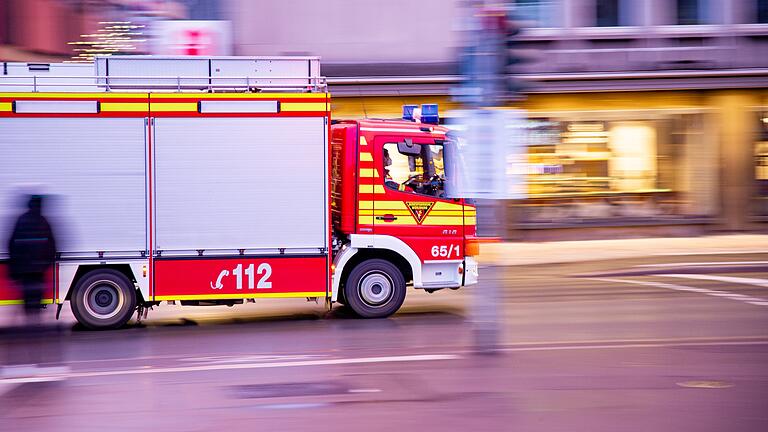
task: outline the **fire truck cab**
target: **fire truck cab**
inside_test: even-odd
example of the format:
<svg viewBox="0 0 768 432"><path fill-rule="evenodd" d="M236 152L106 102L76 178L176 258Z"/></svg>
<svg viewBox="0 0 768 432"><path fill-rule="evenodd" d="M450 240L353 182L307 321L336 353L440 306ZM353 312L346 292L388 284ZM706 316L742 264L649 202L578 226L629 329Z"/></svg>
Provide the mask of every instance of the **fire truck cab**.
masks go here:
<svg viewBox="0 0 768 432"><path fill-rule="evenodd" d="M416 123L409 118L409 107L405 107L405 120L353 120L336 122L331 128L332 176L331 203L333 224L339 248L335 260L334 287L338 286L333 300L348 303L359 315L370 316L390 313L389 308L398 309L399 300L387 305L376 305L393 290L401 297L399 286L409 282L416 288L432 291L443 288L456 288L477 283L477 265L472 256L478 252L475 240L476 208L464 200L446 197L446 176L451 174L445 161L454 142L450 139L448 129L430 123L437 123L436 109L432 118L422 117L423 122Z"/></svg>
<svg viewBox="0 0 768 432"><path fill-rule="evenodd" d="M466 200L446 196L446 183L455 173L455 142L447 128L437 125L437 105L407 106L403 118L394 120L331 120L331 99L317 57L188 57L114 56L97 58L93 65L3 63L0 85L0 305L21 304L21 288L8 273L8 242L13 219L23 212L22 196L31 193L50 196L48 211L57 237L57 256L43 295L43 303L61 306L69 300L76 319L88 328L116 328L164 301L192 305L232 305L264 298L305 298L344 303L361 318L387 317L401 308L408 286L429 291L473 285L477 282L475 207Z"/></svg>

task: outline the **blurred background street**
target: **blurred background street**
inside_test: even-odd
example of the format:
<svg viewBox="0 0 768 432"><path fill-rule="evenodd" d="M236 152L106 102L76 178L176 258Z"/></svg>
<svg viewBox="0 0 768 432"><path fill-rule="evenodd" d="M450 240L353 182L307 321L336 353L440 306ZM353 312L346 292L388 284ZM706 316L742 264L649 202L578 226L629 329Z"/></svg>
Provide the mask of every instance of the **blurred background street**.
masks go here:
<svg viewBox="0 0 768 432"><path fill-rule="evenodd" d="M8 285L0 293L0 431L238 431L242 430L491 431L768 431L768 0L66 0L0 0L0 76L49 72L64 62L69 75L89 71L96 56L144 54L158 56L318 56L324 88L305 88L308 105L324 105L332 120L403 119L405 105L436 104L435 125L462 132L467 107L518 114L515 168L517 195L461 203L458 227L440 231L456 235L460 285L464 284L468 238L480 237L479 284L433 292L409 287L403 307L388 319L357 319L350 307L300 295L309 288L291 292L297 298L255 299L254 303L226 306L182 307L173 295L192 301L214 294L171 290L166 299L141 284L139 274L154 281L153 217L144 196L152 185L145 130L134 129L136 161L105 174L136 178L138 229L130 232L141 244L123 265L135 276L131 289L147 292L148 317L116 330L92 332L77 322L67 302L56 320L56 304L48 304L38 325L30 325ZM370 162L368 183L352 186L354 230L374 214L373 198L356 208L358 196L387 187L391 156L351 153L353 178L360 163ZM85 117L132 117L144 129L157 114L142 97L117 102L126 112L102 113L100 99ZM320 253L336 259L352 235L374 237L372 230L345 233L326 216ZM110 249L66 250L76 231L63 229L58 251L70 252L68 276L75 287L76 260L110 260ZM0 92L0 115L11 125L17 115L14 94ZM395 154L399 142L389 144L406 180L416 168L415 155ZM248 185L251 191L291 187L291 182L278 177ZM0 228L5 229L19 212L0 201ZM70 137L83 133L64 110L51 119L67 125ZM22 153L3 140L0 128L0 163ZM84 190L94 205L103 204L99 180ZM5 230L0 231L0 286L5 281ZM211 277L210 290L220 290L231 266ZM421 223L432 207L401 209ZM318 278L328 284L331 261L322 256ZM110 221L85 219L91 213L76 208L82 227ZM100 135L118 134L114 125L91 133L95 149ZM184 258L210 259L202 249L189 247ZM293 285L310 270L290 267ZM482 52L482 38L491 39L498 51ZM489 57L501 69L477 72ZM326 172L316 186L328 196ZM245 97L261 92L246 80ZM101 210L127 215L127 205ZM353 131L351 145L369 145ZM0 190L11 184L0 169ZM69 197L53 195L50 202L61 205ZM285 151L286 166L300 151ZM202 114L202 103L194 100L193 115ZM343 170L334 164L332 175L336 181ZM484 330L499 338L489 345ZM321 212L329 208L316 194Z"/></svg>

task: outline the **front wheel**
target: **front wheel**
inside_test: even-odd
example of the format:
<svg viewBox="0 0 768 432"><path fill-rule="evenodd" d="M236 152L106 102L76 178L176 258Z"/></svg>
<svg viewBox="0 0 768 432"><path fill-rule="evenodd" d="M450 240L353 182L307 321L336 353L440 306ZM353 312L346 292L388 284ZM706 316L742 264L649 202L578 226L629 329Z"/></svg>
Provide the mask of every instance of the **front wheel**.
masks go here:
<svg viewBox="0 0 768 432"><path fill-rule="evenodd" d="M133 284L125 275L118 271L110 269L91 271L78 281L70 299L72 311L78 322L90 329L112 329L121 327L126 324L131 317L136 307L136 291Z"/></svg>
<svg viewBox="0 0 768 432"><path fill-rule="evenodd" d="M388 261L380 259L371 259L358 264L351 272L344 288L344 297L347 305L359 316L365 318L380 318L387 317L395 313L400 307L405 299L406 287L404 276L397 267Z"/></svg>

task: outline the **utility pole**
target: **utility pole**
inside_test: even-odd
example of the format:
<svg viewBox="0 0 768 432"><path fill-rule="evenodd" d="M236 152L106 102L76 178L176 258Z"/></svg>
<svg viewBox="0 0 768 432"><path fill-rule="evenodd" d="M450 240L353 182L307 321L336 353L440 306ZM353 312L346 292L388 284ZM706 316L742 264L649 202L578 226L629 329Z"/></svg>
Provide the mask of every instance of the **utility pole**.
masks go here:
<svg viewBox="0 0 768 432"><path fill-rule="evenodd" d="M471 4L467 38L461 61L461 71L464 78L462 85L454 95L468 110L467 124L469 144L473 149L475 165L497 166L501 162L502 170L490 170L491 174L488 178L488 184L478 187L476 182L472 191L475 197L491 197L500 232L496 235L506 237L505 198L509 198L509 186L505 183L511 181L505 174L506 153L509 139L498 123L513 116L507 117L494 108L503 107L509 100L518 100L521 87L509 70L522 61L517 55L515 38L520 30L505 6L490 6L485 2L478 1ZM482 354L493 354L499 352L502 324L502 291L501 282L493 279L481 283L473 293L473 328L475 351ZM483 168L476 167L474 175L479 175ZM492 273L498 271L485 266Z"/></svg>

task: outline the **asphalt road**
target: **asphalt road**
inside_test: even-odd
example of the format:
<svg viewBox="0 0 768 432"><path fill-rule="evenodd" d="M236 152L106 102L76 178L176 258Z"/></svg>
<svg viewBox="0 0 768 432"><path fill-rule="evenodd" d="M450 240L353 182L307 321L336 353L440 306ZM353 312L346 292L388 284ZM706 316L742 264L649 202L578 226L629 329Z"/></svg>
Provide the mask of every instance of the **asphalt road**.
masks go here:
<svg viewBox="0 0 768 432"><path fill-rule="evenodd" d="M483 284L474 288L430 294L410 291L402 312L386 320L352 320L343 307L326 312L323 305L294 300L276 300L237 307L184 308L162 305L143 325L110 332L90 332L78 329L67 310L57 326L49 319L41 332L29 332L17 326L10 311L0 311L0 360L5 366L33 361L47 366L66 365L69 370L49 371L38 376L0 379L0 431L95 431L149 430L165 431L316 430L581 431L768 431L768 263L768 255L728 255L660 257L618 261L482 269ZM471 291L485 289L491 283L501 287L500 353L480 356L474 352L477 308Z"/></svg>

